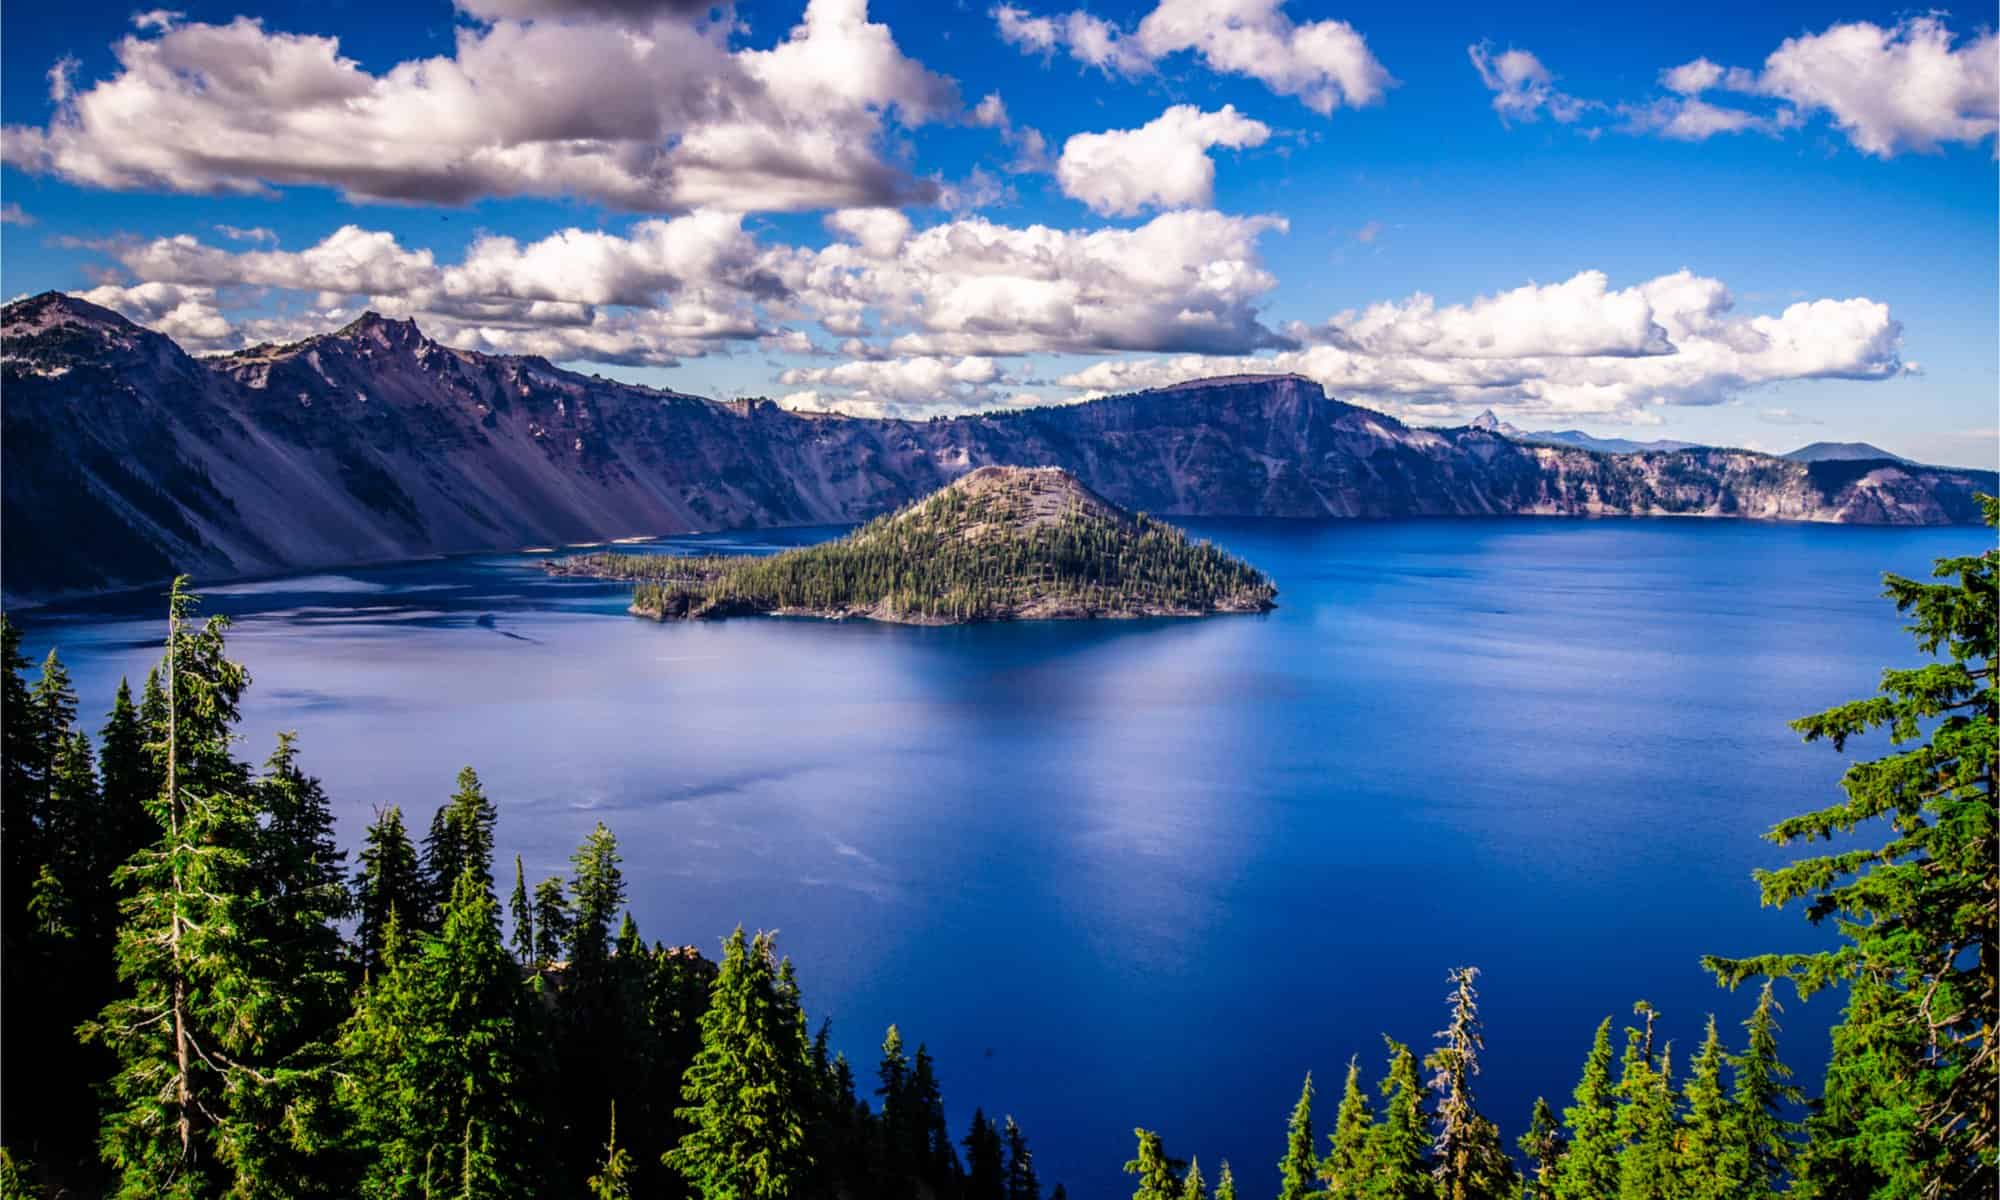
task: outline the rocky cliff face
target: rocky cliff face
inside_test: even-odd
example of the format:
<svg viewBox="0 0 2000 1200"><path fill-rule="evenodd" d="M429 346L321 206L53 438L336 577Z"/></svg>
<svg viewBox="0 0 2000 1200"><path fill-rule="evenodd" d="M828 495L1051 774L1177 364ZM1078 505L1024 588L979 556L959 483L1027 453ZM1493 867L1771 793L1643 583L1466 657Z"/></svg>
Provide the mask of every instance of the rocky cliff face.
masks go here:
<svg viewBox="0 0 2000 1200"><path fill-rule="evenodd" d="M1618 456L1518 443L1488 429L1422 430L1329 397L1301 377L1230 377L1068 406L917 422L793 414L767 402L726 404L560 370L544 360L459 352L427 340L413 324L371 316L309 341L202 360L111 312L54 292L8 305L0 320L0 584L13 602L158 581L177 571L213 578L360 561L698 529L859 521L898 507L982 465L1062 466L1113 503L1158 514L1324 517L1497 514L1677 514L1910 524L1976 521L1973 492L1996 487L1993 474L1877 463L1795 463L1751 452L1714 449Z"/></svg>

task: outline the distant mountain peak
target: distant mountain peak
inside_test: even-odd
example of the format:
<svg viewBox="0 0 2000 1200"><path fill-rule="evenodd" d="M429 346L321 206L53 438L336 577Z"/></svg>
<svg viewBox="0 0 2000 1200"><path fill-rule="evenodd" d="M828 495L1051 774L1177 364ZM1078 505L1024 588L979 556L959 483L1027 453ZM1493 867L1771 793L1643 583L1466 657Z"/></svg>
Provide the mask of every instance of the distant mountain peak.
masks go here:
<svg viewBox="0 0 2000 1200"><path fill-rule="evenodd" d="M1819 441L1805 445L1780 456L1791 461L1804 462L1886 460L1901 463L1912 461L1866 442L1835 442Z"/></svg>
<svg viewBox="0 0 2000 1200"><path fill-rule="evenodd" d="M122 332L136 331L140 328L117 312L63 292L51 290L9 303L0 312L0 321L9 337L24 336L58 326L77 326L94 327Z"/></svg>
<svg viewBox="0 0 2000 1200"><path fill-rule="evenodd" d="M1470 428L1503 435L1512 435L1519 432L1515 427L1499 418L1491 408L1487 408L1469 422Z"/></svg>
<svg viewBox="0 0 2000 1200"><path fill-rule="evenodd" d="M429 341L412 318L396 319L389 318L370 309L331 336L353 341L367 341L382 345L396 347L410 347L421 346Z"/></svg>

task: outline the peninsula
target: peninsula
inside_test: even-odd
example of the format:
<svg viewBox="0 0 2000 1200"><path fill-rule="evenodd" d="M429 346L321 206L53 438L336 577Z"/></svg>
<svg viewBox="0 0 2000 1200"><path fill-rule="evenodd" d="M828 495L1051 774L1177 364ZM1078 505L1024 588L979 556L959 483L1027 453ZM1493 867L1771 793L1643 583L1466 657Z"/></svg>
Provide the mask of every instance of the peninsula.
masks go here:
<svg viewBox="0 0 2000 1200"><path fill-rule="evenodd" d="M765 556L685 556L602 552L553 560L545 568L553 573L635 581L632 612L662 620L770 614L927 624L1260 612L1273 608L1274 586L1261 572L1206 542L1192 541L1177 528L1108 503L1060 468L980 467L929 496L829 543Z"/></svg>

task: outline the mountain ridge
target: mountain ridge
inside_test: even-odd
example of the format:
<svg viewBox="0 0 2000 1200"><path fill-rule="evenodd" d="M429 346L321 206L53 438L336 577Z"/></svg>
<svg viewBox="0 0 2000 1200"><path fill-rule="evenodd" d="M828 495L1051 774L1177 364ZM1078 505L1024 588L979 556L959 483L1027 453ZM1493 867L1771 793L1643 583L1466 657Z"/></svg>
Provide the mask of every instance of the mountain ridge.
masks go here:
<svg viewBox="0 0 2000 1200"><path fill-rule="evenodd" d="M1236 376L1052 406L917 421L793 413L767 400L723 402L581 374L538 359L445 348L412 324L372 315L300 342L196 359L166 337L71 296L45 292L0 311L0 525L0 589L13 604L153 583L180 572L212 580L360 562L719 528L858 523L905 505L981 465L1060 466L1116 505L1165 516L1389 517L1496 515L1700 515L1897 524L1975 522L1974 491L1994 488L1993 473L1884 464L1798 463L1746 451L1709 449L1616 457L1513 440L1473 427L1430 431L1331 397L1301 376Z"/></svg>

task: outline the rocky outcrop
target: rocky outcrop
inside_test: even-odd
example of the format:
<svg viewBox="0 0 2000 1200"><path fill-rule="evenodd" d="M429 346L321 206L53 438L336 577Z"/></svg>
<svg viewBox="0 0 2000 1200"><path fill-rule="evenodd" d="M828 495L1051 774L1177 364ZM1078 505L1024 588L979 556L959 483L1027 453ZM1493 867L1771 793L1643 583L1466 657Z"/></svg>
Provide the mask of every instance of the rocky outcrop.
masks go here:
<svg viewBox="0 0 2000 1200"><path fill-rule="evenodd" d="M180 571L210 579L354 562L701 529L861 521L899 507L982 465L1062 466L1112 503L1157 514L1358 517L1532 513L1609 515L1666 513L1794 520L1926 524L1977 520L1973 492L1995 488L1994 474L1885 463L1796 463L1745 451L1706 449L1625 456L1522 443L1487 429L1424 430L1331 398L1296 376L1238 376L1068 405L918 422L790 413L768 402L722 403L559 369L541 358L480 355L432 343L415 325L370 315L333 334L197 360L166 338L70 296L48 293L8 305L0 319L0 579L10 603L154 582Z"/></svg>

